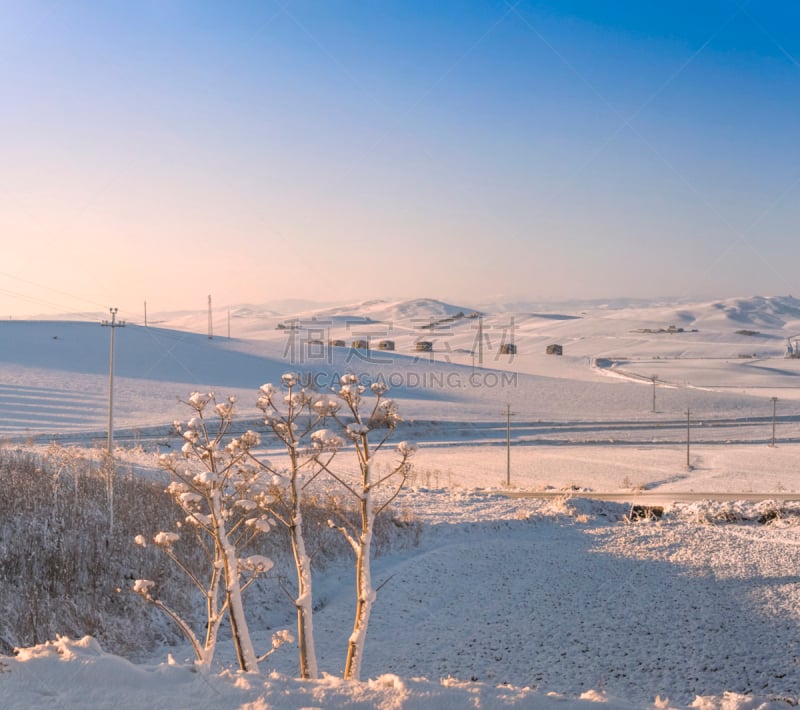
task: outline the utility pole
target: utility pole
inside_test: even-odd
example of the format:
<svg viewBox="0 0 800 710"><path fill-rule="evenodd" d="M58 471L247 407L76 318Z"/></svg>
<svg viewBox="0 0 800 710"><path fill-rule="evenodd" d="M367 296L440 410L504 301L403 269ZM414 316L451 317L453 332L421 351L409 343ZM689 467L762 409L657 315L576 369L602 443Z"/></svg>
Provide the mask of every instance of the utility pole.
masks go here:
<svg viewBox="0 0 800 710"><path fill-rule="evenodd" d="M107 457L106 461L107 471L107 493L109 509L109 536L113 535L114 519L114 489L113 480L114 468L112 459L113 455L113 387L115 330L119 327L125 327L125 321L116 321L117 308L113 307L109 309L111 316L111 321L106 320L102 321L101 326L110 328L109 375L108 433L107 438Z"/></svg>
<svg viewBox="0 0 800 710"><path fill-rule="evenodd" d="M103 320L101 326L110 328L110 344L109 367L109 393L108 416L107 451L109 457L111 457L113 452L113 391L114 361L115 329L119 327L125 327L125 321L116 322L116 315L119 309L112 306L109 310L111 317L111 321Z"/></svg>
<svg viewBox="0 0 800 710"><path fill-rule="evenodd" d="M690 456L690 409L687 408L687 413L686 411L687 419L686 447L686 465L687 471L691 471Z"/></svg>
<svg viewBox="0 0 800 710"><path fill-rule="evenodd" d="M656 413L656 388L657 376L653 374L651 378L652 380L653 389L652 392L652 413Z"/></svg>
<svg viewBox="0 0 800 710"><path fill-rule="evenodd" d="M483 316L479 314L478 325L478 358L479 366L483 368Z"/></svg>
<svg viewBox="0 0 800 710"><path fill-rule="evenodd" d="M212 309L212 299L211 295L208 295L208 338L213 340L213 332Z"/></svg>
<svg viewBox="0 0 800 710"><path fill-rule="evenodd" d="M516 415L511 410L510 404L507 404L506 411L506 467L506 486L510 488L511 472L511 451L510 428L510 422L511 416Z"/></svg>
<svg viewBox="0 0 800 710"><path fill-rule="evenodd" d="M229 340L231 337L231 327L230 329L231 321L231 317L230 310L228 310L227 313L227 336Z"/></svg>
<svg viewBox="0 0 800 710"><path fill-rule="evenodd" d="M147 302L145 299L144 304L144 325L146 328L148 324L147 319Z"/></svg>
<svg viewBox="0 0 800 710"><path fill-rule="evenodd" d="M776 423L776 405L779 398L774 396L771 399L773 404L772 419L772 434L770 447L775 447Z"/></svg>

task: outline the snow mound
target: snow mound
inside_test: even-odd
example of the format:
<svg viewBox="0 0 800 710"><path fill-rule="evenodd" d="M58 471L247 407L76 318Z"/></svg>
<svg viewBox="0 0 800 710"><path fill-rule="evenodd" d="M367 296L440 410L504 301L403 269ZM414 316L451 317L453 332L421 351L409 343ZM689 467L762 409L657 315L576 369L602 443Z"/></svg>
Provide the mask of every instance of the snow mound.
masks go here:
<svg viewBox="0 0 800 710"><path fill-rule="evenodd" d="M27 648L19 649L16 658L20 661L28 661L34 659L58 659L67 661L81 658L102 656L103 652L98 642L90 636L85 636L78 640L72 640L64 636L58 636L55 641L50 641Z"/></svg>
<svg viewBox="0 0 800 710"><path fill-rule="evenodd" d="M60 637L55 641L20 650L15 657L0 657L0 706L7 710L30 710L55 708L89 710L121 706L144 708L191 708L195 710L232 710L236 708L281 708L287 710L316 707L334 710L349 708L378 708L386 710L421 710L433 707L443 710L459 710L466 707L478 707L490 710L515 706L557 707L566 710L590 707L588 702L603 699L606 708L633 708L629 702L609 702L601 692L584 694L586 699L568 699L560 695L549 696L531 689L447 680L439 682L422 678L403 679L391 673L363 682L354 682L327 675L318 681L301 681L274 672L267 676L226 671L216 675L197 672L193 667L171 663L146 666L133 664L122 658L104 652L92 637L77 640Z"/></svg>
<svg viewBox="0 0 800 710"><path fill-rule="evenodd" d="M513 707L557 708L561 710L587 710L600 704L608 710L631 710L638 707L668 708L674 705L658 696L647 706L610 695L603 689L588 689L577 698L532 689L444 678L439 681L386 674L364 682L345 681L327 674L317 681L302 681L273 672L267 676L226 671L216 675L197 672L193 667L171 663L146 666L133 664L122 658L103 652L95 640L88 636L78 640L60 637L55 641L20 650L15 657L0 657L0 705L6 710L43 710L57 707L66 710L91 710L110 707L191 708L195 710L232 710L236 708L299 710L303 708L322 707L331 710L374 708L385 710L460 710L469 706L492 710ZM697 696L690 707L706 710L768 710L786 707L795 701L726 692L718 696Z"/></svg>

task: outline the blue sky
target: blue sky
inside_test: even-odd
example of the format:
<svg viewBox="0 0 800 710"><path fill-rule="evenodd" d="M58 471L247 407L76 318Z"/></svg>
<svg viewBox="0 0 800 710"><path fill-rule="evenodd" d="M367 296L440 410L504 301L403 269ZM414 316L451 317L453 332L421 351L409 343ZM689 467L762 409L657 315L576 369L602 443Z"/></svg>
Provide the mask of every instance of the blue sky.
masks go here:
<svg viewBox="0 0 800 710"><path fill-rule="evenodd" d="M220 303L263 302L281 298L332 300L429 296L466 304L502 298L534 301L576 298L797 294L795 264L800 193L800 3L732 0L660 3L598 0L447 2L200 2L153 0L146 2L3 2L0 29L0 155L0 221L5 255L0 266L0 313L12 315L53 310L103 310L110 305L138 314L145 299L153 310L204 306L208 292Z"/></svg>

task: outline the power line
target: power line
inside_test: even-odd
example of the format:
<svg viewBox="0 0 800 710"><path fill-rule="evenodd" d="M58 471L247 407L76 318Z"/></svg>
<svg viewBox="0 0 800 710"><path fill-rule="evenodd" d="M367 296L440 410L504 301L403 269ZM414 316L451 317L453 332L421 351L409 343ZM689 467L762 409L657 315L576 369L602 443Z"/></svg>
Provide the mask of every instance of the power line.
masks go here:
<svg viewBox="0 0 800 710"><path fill-rule="evenodd" d="M96 308L100 307L99 303L85 297L72 293L53 288L6 272L0 272L0 275L38 288L47 291L64 296L70 299L92 305ZM31 296L22 296L26 299L32 301L39 301L47 305L61 308L65 307L61 304L56 304ZM9 294L19 296L23 295L9 290Z"/></svg>
<svg viewBox="0 0 800 710"><path fill-rule="evenodd" d="M36 305L40 305L57 310L64 310L64 305L50 301L7 289L0 289L0 295L5 295L17 300L30 303Z"/></svg>

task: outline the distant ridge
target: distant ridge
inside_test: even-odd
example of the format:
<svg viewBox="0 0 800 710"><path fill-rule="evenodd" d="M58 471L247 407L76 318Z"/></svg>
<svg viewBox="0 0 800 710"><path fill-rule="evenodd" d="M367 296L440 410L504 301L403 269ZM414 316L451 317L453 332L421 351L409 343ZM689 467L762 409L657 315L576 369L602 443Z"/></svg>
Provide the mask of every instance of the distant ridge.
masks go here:
<svg viewBox="0 0 800 710"><path fill-rule="evenodd" d="M356 319L386 322L411 321L429 322L438 319L456 316L460 313L466 315L471 313L476 309L464 306L460 306L429 298L414 299L395 301L371 300L329 308L313 312L314 316L321 319L350 317ZM307 312L299 315L305 318L310 317L312 313Z"/></svg>
<svg viewBox="0 0 800 710"><path fill-rule="evenodd" d="M738 297L706 301L690 301L686 299L619 299L549 303L517 301L473 306L455 304L432 298L420 298L395 300L375 299L336 305L314 303L300 299L284 299L279 305L304 307L295 311L276 308L279 302L219 306L214 309L214 334L227 335L230 315L230 331L233 337L258 337L292 320L328 320L333 326L356 322L398 324L413 328L477 312L489 317L516 313L522 318L558 322L586 318L630 322L632 327L667 327L672 324L681 327L719 330L758 329L786 330L791 336L800 331L800 300L790 295ZM148 314L148 324L204 334L208 327L208 315L205 309L152 312ZM31 320L99 322L108 316L107 311L43 315ZM143 313L120 313L120 317L131 324L144 324Z"/></svg>

